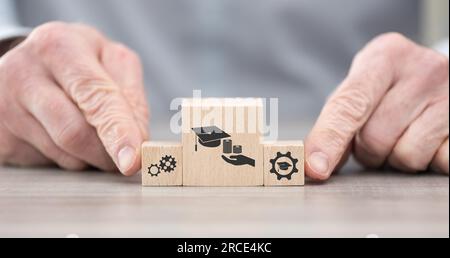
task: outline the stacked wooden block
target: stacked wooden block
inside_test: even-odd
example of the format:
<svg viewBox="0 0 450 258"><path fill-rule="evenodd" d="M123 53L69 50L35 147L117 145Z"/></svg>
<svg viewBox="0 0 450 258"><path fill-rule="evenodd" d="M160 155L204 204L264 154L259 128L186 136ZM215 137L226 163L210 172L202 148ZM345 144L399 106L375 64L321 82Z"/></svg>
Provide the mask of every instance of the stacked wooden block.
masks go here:
<svg viewBox="0 0 450 258"><path fill-rule="evenodd" d="M142 145L142 182L144 186L299 186L304 185L304 147L302 141L272 142L266 142L262 141L263 109L263 103L261 99L185 99L182 105L182 122L183 126L182 143L147 142Z"/></svg>

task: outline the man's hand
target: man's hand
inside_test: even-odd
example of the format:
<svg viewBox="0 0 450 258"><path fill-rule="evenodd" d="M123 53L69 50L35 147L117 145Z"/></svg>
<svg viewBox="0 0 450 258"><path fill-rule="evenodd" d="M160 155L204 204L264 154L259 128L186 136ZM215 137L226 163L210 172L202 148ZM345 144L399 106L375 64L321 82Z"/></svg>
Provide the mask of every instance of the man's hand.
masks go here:
<svg viewBox="0 0 450 258"><path fill-rule="evenodd" d="M344 162L351 152L366 167L379 168L386 164L403 171L410 172L424 171L430 168L448 174L449 170L449 62L448 58L429 49L419 46L398 34L390 33L378 37L357 55L348 76L331 97L306 141L307 174L314 179L325 180Z"/></svg>
<svg viewBox="0 0 450 258"><path fill-rule="evenodd" d="M122 45L110 41L92 28L77 24L49 23L35 29L23 42L0 59L0 163L15 165L44 165L55 163L65 169L80 170L89 165L105 170L116 170L116 166L124 175L132 175L140 169L140 145L147 138L148 116L148 108L145 98L141 65L138 56Z"/></svg>

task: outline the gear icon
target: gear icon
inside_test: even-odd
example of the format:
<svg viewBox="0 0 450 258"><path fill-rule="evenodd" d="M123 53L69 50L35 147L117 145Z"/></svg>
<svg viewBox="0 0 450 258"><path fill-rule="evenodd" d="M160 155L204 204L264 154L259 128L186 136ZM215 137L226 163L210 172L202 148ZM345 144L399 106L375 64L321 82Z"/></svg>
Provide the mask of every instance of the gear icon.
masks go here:
<svg viewBox="0 0 450 258"><path fill-rule="evenodd" d="M159 166L160 170L165 171L163 172L169 173L173 172L177 166L177 162L175 158L171 156L168 155L164 157L160 160L160 164Z"/></svg>
<svg viewBox="0 0 450 258"><path fill-rule="evenodd" d="M158 177L158 176L161 172L160 167L156 164L152 164L148 169L148 174L152 175L150 176L153 177Z"/></svg>
<svg viewBox="0 0 450 258"><path fill-rule="evenodd" d="M300 172L297 168L298 159L293 158L291 152L287 152L286 154L281 154L283 153L279 152L278 151L276 159L271 159L270 162L272 164L272 168L269 172L276 175L278 180L280 181L284 178L288 179L286 180L291 180L294 174Z"/></svg>

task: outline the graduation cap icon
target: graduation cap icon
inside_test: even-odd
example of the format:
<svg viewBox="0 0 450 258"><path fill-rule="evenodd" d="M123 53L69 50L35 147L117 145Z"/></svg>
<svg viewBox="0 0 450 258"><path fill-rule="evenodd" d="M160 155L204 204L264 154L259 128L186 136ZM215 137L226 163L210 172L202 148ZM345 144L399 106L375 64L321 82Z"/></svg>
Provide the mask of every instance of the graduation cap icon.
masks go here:
<svg viewBox="0 0 450 258"><path fill-rule="evenodd" d="M195 151L197 151L198 147L198 143L203 146L205 147L212 148L219 147L221 144L222 139L225 139L231 137L231 136L219 128L215 126L211 126L207 127L204 127L192 128L196 135L196 140Z"/></svg>
<svg viewBox="0 0 450 258"><path fill-rule="evenodd" d="M285 171L287 170L291 167L293 166L287 162L279 162L278 165L279 166L280 170Z"/></svg>

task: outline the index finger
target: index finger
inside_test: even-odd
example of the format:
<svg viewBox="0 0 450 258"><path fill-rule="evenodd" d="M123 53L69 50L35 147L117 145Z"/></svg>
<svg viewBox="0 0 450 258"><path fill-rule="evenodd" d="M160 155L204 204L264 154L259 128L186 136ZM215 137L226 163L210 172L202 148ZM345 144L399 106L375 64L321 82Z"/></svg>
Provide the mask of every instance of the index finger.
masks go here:
<svg viewBox="0 0 450 258"><path fill-rule="evenodd" d="M103 68L99 60L100 52L105 41L96 34L86 33L83 37L67 36L61 30L59 35L54 27L48 36L48 45L41 49L41 53L44 57L43 62L50 71L54 78L83 113L88 123L96 129L99 138L121 172L126 175L131 175L139 170L140 146L143 140L138 124L134 117L133 112L118 86Z"/></svg>
<svg viewBox="0 0 450 258"><path fill-rule="evenodd" d="M389 53L389 48L378 43L376 47L370 44L358 54L353 63L348 76L329 99L325 105L315 125L306 140L305 148L306 162L306 172L308 176L316 179L323 180L328 179L338 164L348 148L357 132L363 127L383 98L395 82L396 74L396 62Z"/></svg>
<svg viewBox="0 0 450 258"><path fill-rule="evenodd" d="M142 66L138 56L126 47L118 43L107 43L102 50L101 61L105 70L120 87L125 98L132 109L134 116L137 121L144 139L148 139L149 113L149 108L147 103L143 80Z"/></svg>

